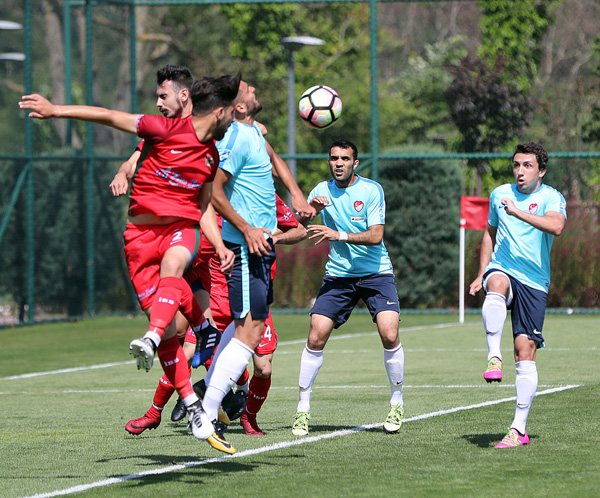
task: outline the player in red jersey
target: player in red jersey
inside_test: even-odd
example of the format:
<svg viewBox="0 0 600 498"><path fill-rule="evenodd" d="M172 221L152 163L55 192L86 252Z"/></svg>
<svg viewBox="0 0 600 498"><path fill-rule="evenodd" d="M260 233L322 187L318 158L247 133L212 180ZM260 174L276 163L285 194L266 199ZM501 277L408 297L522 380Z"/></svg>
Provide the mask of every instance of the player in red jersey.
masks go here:
<svg viewBox="0 0 600 498"><path fill-rule="evenodd" d="M193 105L192 117L185 119L169 119L162 116L137 115L98 107L73 105L67 106L54 105L38 94L25 95L19 103L20 108L30 110L29 117L41 119L68 118L94 122L137 135L144 139L142 158L131 190L128 225L125 235L126 253L130 274L142 308L150 313L150 328L143 338L132 341L130 348L139 368L150 369L156 351L166 375L182 397L190 414L190 426L195 437L209 440L216 436L214 425L203 410L191 384L187 362L175 331L174 318L177 311L197 313L199 309L182 275L193 259L198 248L200 227L216 249L224 271L233 264L231 253L224 247L214 216L201 216L209 211L213 180L219 158L213 141L223 137L232 120L232 101L237 96L241 75L202 79L193 83L191 94ZM199 323L198 317L190 316L190 323Z"/></svg>

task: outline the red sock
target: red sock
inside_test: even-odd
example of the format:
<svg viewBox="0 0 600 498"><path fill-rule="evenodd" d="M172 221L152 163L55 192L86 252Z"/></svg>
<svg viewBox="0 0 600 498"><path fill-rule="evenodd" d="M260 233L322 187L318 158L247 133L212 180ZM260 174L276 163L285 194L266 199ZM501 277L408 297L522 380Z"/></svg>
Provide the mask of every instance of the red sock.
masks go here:
<svg viewBox="0 0 600 498"><path fill-rule="evenodd" d="M182 347L177 337L174 337L161 342L157 350L157 353L166 376L182 398L183 399L195 393L190 380L191 370L189 366Z"/></svg>
<svg viewBox="0 0 600 498"><path fill-rule="evenodd" d="M150 316L150 325L149 330L156 332L162 338L166 329L172 321L180 305L182 290L182 283L183 279L175 277L165 277L160 279L156 293L153 300Z"/></svg>
<svg viewBox="0 0 600 498"><path fill-rule="evenodd" d="M249 378L249 371L246 369L236 382L237 385L240 386L244 386L247 382Z"/></svg>
<svg viewBox="0 0 600 498"><path fill-rule="evenodd" d="M254 414L258 413L267 397L271 384L271 376L264 378L253 375L249 385L249 393L248 395L246 409L249 413Z"/></svg>
<svg viewBox="0 0 600 498"><path fill-rule="evenodd" d="M145 415L150 418L153 419L161 419L162 409L159 409L153 404L146 413Z"/></svg>
<svg viewBox="0 0 600 498"><path fill-rule="evenodd" d="M181 288L182 292L180 302L180 310L194 330L198 330L200 325L204 324L205 318L203 312L194 296L189 284L183 278Z"/></svg>
<svg viewBox="0 0 600 498"><path fill-rule="evenodd" d="M164 407L171 397L175 390L174 386L168 379L166 375L163 375L160 380L154 395L153 402L154 406L160 409Z"/></svg>

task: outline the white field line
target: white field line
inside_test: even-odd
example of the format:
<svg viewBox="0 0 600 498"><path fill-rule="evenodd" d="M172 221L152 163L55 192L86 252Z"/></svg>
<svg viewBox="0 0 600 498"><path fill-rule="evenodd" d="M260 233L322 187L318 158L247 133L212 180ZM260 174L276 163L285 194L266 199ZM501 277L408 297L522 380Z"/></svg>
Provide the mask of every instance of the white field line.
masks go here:
<svg viewBox="0 0 600 498"><path fill-rule="evenodd" d="M240 458L288 448L305 444L314 443L323 440L346 436L370 429L381 427L383 423L374 423L353 428L305 438L282 442L250 450L242 451L235 454L182 464L153 469L134 474L97 481L92 483L79 485L64 489L34 495L25 498L50 498L58 496L63 496L88 490L107 486L124 482L129 480L138 479L153 475L160 475L221 462L226 460ZM445 410L441 410L411 417L404 420L405 423L432 418L462 411L470 410L499 404L511 401L515 401L516 397L511 397L470 405L457 407ZM570 385L549 389L536 393L536 396L550 394L579 387L579 385Z"/></svg>
<svg viewBox="0 0 600 498"><path fill-rule="evenodd" d="M119 393L155 392L155 389L90 389L74 390L57 390L53 391L45 390L43 392L35 391L14 391L10 392L0 391L0 396L5 395L23 395L88 394ZM490 389L490 385L485 384L477 385L405 385L403 389ZM329 385L327 386L313 386L313 390L339 389L340 390L363 389L381 389L390 390L390 385ZM271 386L270 390L297 390L299 386ZM560 384L540 384L537 388L559 388L567 386ZM514 388L515 384L502 383L494 386L493 389L504 388Z"/></svg>
<svg viewBox="0 0 600 498"><path fill-rule="evenodd" d="M109 363L82 367L78 367L42 372L36 372L19 375L0 378L0 381L14 380L66 373L70 373L88 370L107 368L129 364L134 364L135 360L130 360L123 362ZM436 329L459 326L463 326L466 324L452 323L401 328L400 327L399 332L413 331L427 329ZM377 331L364 333L348 334L331 337L328 341L374 335L378 335ZM294 341L282 341L277 345L281 346L306 343L306 339Z"/></svg>

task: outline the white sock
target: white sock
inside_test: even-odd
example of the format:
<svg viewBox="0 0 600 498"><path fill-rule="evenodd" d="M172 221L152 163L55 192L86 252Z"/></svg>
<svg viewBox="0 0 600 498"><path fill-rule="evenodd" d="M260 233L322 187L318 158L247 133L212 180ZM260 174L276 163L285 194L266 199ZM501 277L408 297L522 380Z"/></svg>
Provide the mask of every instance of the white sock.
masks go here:
<svg viewBox="0 0 600 498"><path fill-rule="evenodd" d="M403 407L403 386L404 364L404 352L401 343L397 348L390 350L384 348L384 362L391 388L391 394L390 405Z"/></svg>
<svg viewBox="0 0 600 498"><path fill-rule="evenodd" d="M246 368L254 352L253 350L236 338L232 338L229 342L226 347L221 350L221 353L217 359L211 366L211 370L214 368L202 402L202 405L210 420L216 419L218 414L218 409L224 397L239 378Z"/></svg>
<svg viewBox="0 0 600 498"><path fill-rule="evenodd" d="M482 308L482 315L488 348L488 362L493 356L502 359L501 348L500 349L503 328L507 317L506 298L502 294L494 292L487 292Z"/></svg>
<svg viewBox="0 0 600 498"><path fill-rule="evenodd" d="M310 399L314 382L319 371L323 363L323 351L312 351L306 346L302 352L299 379L299 401L297 411L310 412Z"/></svg>
<svg viewBox="0 0 600 498"><path fill-rule="evenodd" d="M520 361L516 363L516 378L515 382L517 403L516 404L515 416L511 426L524 435L527 420L533 399L534 399L538 384L538 375L535 361Z"/></svg>
<svg viewBox="0 0 600 498"><path fill-rule="evenodd" d="M213 360L205 378L205 385L209 384L214 370L213 366L216 362L222 350L224 350L227 345L234 336L235 330L235 323L232 321L226 328L223 332L221 338L220 342L214 355Z"/></svg>

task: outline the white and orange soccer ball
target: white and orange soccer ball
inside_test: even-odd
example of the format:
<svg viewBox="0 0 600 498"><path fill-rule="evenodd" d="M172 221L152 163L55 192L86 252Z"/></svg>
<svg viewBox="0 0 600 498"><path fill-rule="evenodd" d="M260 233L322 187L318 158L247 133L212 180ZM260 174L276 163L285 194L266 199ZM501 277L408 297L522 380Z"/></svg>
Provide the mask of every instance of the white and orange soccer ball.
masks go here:
<svg viewBox="0 0 600 498"><path fill-rule="evenodd" d="M312 87L305 91L299 100L299 113L302 119L311 126L318 128L324 128L329 126L335 122L340 116L342 111L342 102L337 92L328 86L320 85Z"/></svg>

